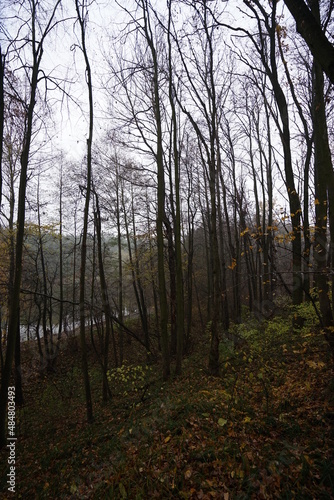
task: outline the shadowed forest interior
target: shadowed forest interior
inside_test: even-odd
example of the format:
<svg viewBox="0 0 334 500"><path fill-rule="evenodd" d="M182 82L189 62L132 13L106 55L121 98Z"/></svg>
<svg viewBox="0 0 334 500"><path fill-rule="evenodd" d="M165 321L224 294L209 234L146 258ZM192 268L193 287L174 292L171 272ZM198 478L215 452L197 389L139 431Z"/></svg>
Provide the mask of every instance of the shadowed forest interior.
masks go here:
<svg viewBox="0 0 334 500"><path fill-rule="evenodd" d="M334 263L333 86L334 82L333 7L332 0L238 1L139 0L107 2L96 0L4 0L0 7L0 326L0 441L4 499L17 494L25 498L172 498L201 499L334 498L333 444L334 400ZM17 438L14 454L8 451L8 435Z"/></svg>

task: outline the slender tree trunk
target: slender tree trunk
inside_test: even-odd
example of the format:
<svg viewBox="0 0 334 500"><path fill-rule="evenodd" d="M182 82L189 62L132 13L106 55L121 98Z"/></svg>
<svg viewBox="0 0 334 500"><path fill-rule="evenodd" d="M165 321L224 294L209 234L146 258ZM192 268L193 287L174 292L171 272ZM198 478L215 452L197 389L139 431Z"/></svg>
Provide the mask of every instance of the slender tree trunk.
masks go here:
<svg viewBox="0 0 334 500"><path fill-rule="evenodd" d="M214 376L219 375L219 323L222 318L222 313L227 310L225 304L227 297L224 297L221 287L222 282L221 269L221 263L219 251L217 223L218 219L217 208L217 195L218 191L217 184L217 172L219 169L219 158L217 158L217 152L220 146L218 139L217 120L217 109L214 70L213 51L211 35L209 31L207 16L209 14L205 5L204 26L209 49L208 78L210 86L209 97L211 98L210 149L210 156L208 160L209 180L210 206L210 244L212 255L213 297L213 312L211 326L211 341L209 357L209 372Z"/></svg>
<svg viewBox="0 0 334 500"><path fill-rule="evenodd" d="M172 355L176 354L177 333L176 324L176 258L173 237L173 231L172 226L167 216L165 216L165 233L167 241L168 266L169 270L169 288L170 292L169 296L170 324L170 351Z"/></svg>
<svg viewBox="0 0 334 500"><path fill-rule="evenodd" d="M63 326L63 312L64 308L63 304L64 298L64 290L63 267L63 212L62 207L63 185L63 166L61 165L60 181L59 194L59 281L60 301L59 310L58 344L59 344L61 337Z"/></svg>
<svg viewBox="0 0 334 500"><path fill-rule="evenodd" d="M120 325L118 326L119 340L120 364L123 365L124 351L124 345L123 320L123 273L122 250L122 237L121 230L120 211L121 207L120 192L120 181L117 162L116 163L116 201L117 205L116 210L117 235L118 255L118 310L119 308L118 316L120 321Z"/></svg>
<svg viewBox="0 0 334 500"><path fill-rule="evenodd" d="M8 332L6 358L2 375L0 394L0 448L6 445L6 413L11 372L15 349L17 332L19 328L19 318L17 313L20 303L20 294L22 271L23 250L25 217L25 201L30 148L33 130L33 120L37 89L39 68L43 52L41 43L35 40L35 28L36 5L32 1L32 10L31 17L33 25L32 42L33 59L32 74L30 85L30 99L26 117L26 124L24 140L21 156L21 166L18 202L17 228L15 250L15 271L13 288L11 293L8 328Z"/></svg>
<svg viewBox="0 0 334 500"><path fill-rule="evenodd" d="M259 24L263 23L267 31L266 35L261 31L256 47L260 54L261 60L272 86L280 117L280 123L274 112L273 116L279 131L283 149L284 157L285 182L289 201L290 215L292 227L291 235L292 243L292 273L293 281L292 296L293 302L296 306L301 303L303 299L302 255L301 226L301 207L299 195L296 188L292 160L289 115L288 104L283 90L279 81L277 63L277 48L276 39L277 33L276 16L277 0L272 1L272 6L271 13L267 14L263 6L263 3L258 0L244 0L244 2L256 17ZM263 19L259 16L257 9L261 12Z"/></svg>
<svg viewBox="0 0 334 500"><path fill-rule="evenodd" d="M161 341L159 323L159 313L157 292L156 279L156 271L154 259L154 251L152 241L152 232L150 222L149 206L148 201L148 195L146 191L147 209L148 236L149 238L149 247L150 263L149 261L150 269L150 273L152 289L154 309L154 315L155 327L158 339L158 347L161 351Z"/></svg>
<svg viewBox="0 0 334 500"><path fill-rule="evenodd" d="M20 325L18 321L18 331L16 336L15 357L15 402L17 406L22 406L24 403L24 399L22 383L22 378L21 355L21 346L20 329ZM20 314L18 311L18 317Z"/></svg>
<svg viewBox="0 0 334 500"><path fill-rule="evenodd" d="M284 52L281 36L278 31L278 45L285 72L289 85L292 97L298 111L299 116L304 128L304 139L307 147L304 165L303 197L304 201L303 206L303 234L304 240L303 263L304 278L303 287L305 294L305 300L310 300L310 277L309 273L310 269L310 263L311 241L309 219L309 182L310 168L313 145L313 138L309 131L309 125L308 121L305 117L302 107L297 97L294 84L289 71ZM273 258L271 261L273 266ZM268 119L268 112L267 114L267 121Z"/></svg>
<svg viewBox="0 0 334 500"><path fill-rule="evenodd" d="M174 165L175 193L175 212L174 229L175 237L176 285L176 334L177 338L176 347L176 366L175 370L176 374L180 374L182 369L182 362L184 338L184 299L183 282L182 259L181 234L181 213L180 190L180 172L178 138L178 125L176 111L175 99L173 95L173 80L172 57L172 50L171 39L172 1L169 0L168 5L169 12L168 21L168 52L169 74L169 100L172 112L172 145Z"/></svg>
<svg viewBox="0 0 334 500"><path fill-rule="evenodd" d="M93 408L91 394L88 366L86 338L85 323L86 318L85 311L85 286L86 270L87 248L88 221L89 215L89 210L91 191L92 167L92 150L93 128L93 99L91 70L86 47L86 17L87 13L85 3L80 4L79 0L75 0L77 15L81 31L81 47L84 57L86 69L86 75L89 99L89 133L87 141L87 162L86 185L86 192L84 212L83 227L81 249L80 282L80 291L79 295L80 311L80 337L82 360L82 368L86 398L87 420L90 424L93 420Z"/></svg>
<svg viewBox="0 0 334 500"><path fill-rule="evenodd" d="M9 221L9 265L8 310L9 312L10 308L11 292L14 286L15 264L15 251L14 228L14 218L15 198L14 175L11 176L10 191L10 209L8 223ZM22 382L21 352L20 323L20 310L18 310L18 324L17 326L18 330L16 338L15 351L15 401L18 406L23 405L24 401Z"/></svg>
<svg viewBox="0 0 334 500"><path fill-rule="evenodd" d="M132 192L132 200L133 226L133 240L135 259L134 263L136 280L138 288L140 304L141 304L142 322L144 333L146 349L147 358L148 362L150 358L150 341L148 319L147 312L147 308L144 290L141 277L140 264L139 252L137 239L137 235L135 223L134 197Z"/></svg>
<svg viewBox="0 0 334 500"><path fill-rule="evenodd" d="M207 288L207 294L206 321L210 321L212 315L213 301L212 303L213 291L213 279L211 270L212 268L212 258L210 242L210 231L211 223L209 217L210 210L210 206L208 196L208 188L207 184L206 173L204 173L204 177L205 199L206 203L205 207L200 199L200 202L203 228L205 248L206 266Z"/></svg>
<svg viewBox="0 0 334 500"><path fill-rule="evenodd" d="M107 402L111 395L107 378L108 366L108 359L109 347L111 332L111 321L112 313L108 296L107 285L104 268L102 249L101 219L100 214L99 202L97 193L95 191L96 206L96 210L94 215L95 221L97 241L98 260L100 281L102 299L103 311L105 319L105 328L106 330L104 342L102 347L103 357L103 383L102 392L103 400Z"/></svg>
<svg viewBox="0 0 334 500"><path fill-rule="evenodd" d="M124 213L124 220L128 246L129 258L131 268L132 282L140 317L145 339L145 343L147 352L147 357L150 358L150 349L149 334L147 313L147 309L140 274L138 250L137 246L136 237L135 212L134 207L133 193L131 190L131 196L132 198L131 203L132 215L133 247L131 240L128 219L126 213L123 190L122 193L122 202Z"/></svg>
<svg viewBox="0 0 334 500"><path fill-rule="evenodd" d="M184 236L184 240L188 239L187 250L187 259L186 284L187 295L186 312L186 327L184 343L184 350L187 352L190 346L190 341L192 329L193 315L194 306L193 301L193 275L194 245L194 219L192 211L190 205L190 197L188 197L188 234Z"/></svg>
<svg viewBox="0 0 334 500"><path fill-rule="evenodd" d="M275 50L276 22L275 15L276 9L273 9L272 20L272 24L270 32L271 44L271 57L272 71L269 76L271 80L280 114L282 124L281 137L284 153L284 157L285 177L288 194L292 227L292 251L293 281L292 298L295 305L301 304L303 297L302 262L301 227L301 208L299 196L296 188L292 163L290 132L288 109L288 105L282 89L278 81Z"/></svg>
<svg viewBox="0 0 334 500"><path fill-rule="evenodd" d="M16 342L16 337L19 326L19 318L17 312L19 308L22 270L25 212L25 198L27 178L27 172L32 131L32 126L33 112L35 101L35 94L37 86L37 67L34 74L30 104L28 112L28 128L23 151L21 157L21 165L20 184L18 202L17 232L15 250L16 250L14 283L11 295L9 315L7 344L6 357L5 363L2 375L0 395L0 448L6 444L6 431L5 427L8 390L12 365Z"/></svg>
<svg viewBox="0 0 334 500"><path fill-rule="evenodd" d="M40 258L41 267L42 273L42 282L43 304L42 319L43 337L45 353L45 361L46 369L49 370L51 365L50 341L51 331L48 330L47 325L47 294L48 296L46 269L44 253L44 246L41 226L40 207L40 199L39 195L40 189L40 179L38 176L37 197L37 207L38 229L38 239Z"/></svg>
<svg viewBox="0 0 334 500"><path fill-rule="evenodd" d="M141 0L142 9L144 21L144 31L147 43L149 47L152 58L153 68L153 107L155 115L156 133L156 147L157 179L158 203L156 224L157 232L158 260L158 274L159 290L160 312L160 321L163 373L163 379L166 380L170 377L170 360L169 349L168 326L168 308L166 286L164 248L164 230L165 208L165 183L163 153L163 145L162 124L160 104L159 85L159 69L156 50L154 45L153 36L150 23L148 7L146 0Z"/></svg>
<svg viewBox="0 0 334 500"><path fill-rule="evenodd" d="M73 270L72 279L72 335L75 336L76 324L76 305L77 301L76 284L77 274L76 270L77 264L77 205L75 202L74 217L74 238L73 257L72 272Z"/></svg>
<svg viewBox="0 0 334 500"><path fill-rule="evenodd" d="M0 47L0 208L2 204L2 170L3 148L4 122L4 86L5 64L5 55L2 54L1 45Z"/></svg>

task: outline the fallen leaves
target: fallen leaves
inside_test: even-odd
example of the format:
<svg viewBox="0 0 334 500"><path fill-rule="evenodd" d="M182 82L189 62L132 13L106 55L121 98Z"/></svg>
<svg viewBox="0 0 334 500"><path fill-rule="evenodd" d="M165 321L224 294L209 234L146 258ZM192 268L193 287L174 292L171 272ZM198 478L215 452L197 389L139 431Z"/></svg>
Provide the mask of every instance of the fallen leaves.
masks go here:
<svg viewBox="0 0 334 500"><path fill-rule="evenodd" d="M226 425L227 424L227 420L223 418L219 418L218 421L218 425L222 427Z"/></svg>
<svg viewBox="0 0 334 500"><path fill-rule="evenodd" d="M96 402L96 422L90 426L84 425L85 411L83 400L76 396L68 407L57 407L56 400L48 407L46 398L56 398L46 380L44 387L47 394L37 393L34 401L27 405L19 416L26 433L18 438L18 487L22 496L28 498L133 498L140 494L142 498L224 499L229 500L238 497L262 499L289 497L292 491L300 498L330 498L333 473L333 453L332 420L325 415L333 415L333 392L326 386L327 371L325 351L309 349L319 337L304 331L289 338L283 334L279 344L270 342L277 330L275 322L270 337L263 335L257 343L249 341L250 353L234 353L222 360L223 377L215 378L206 376L203 351L187 359L187 369L182 377L161 385L159 378L152 382L151 397L141 405L134 405L130 395L114 400L107 405ZM32 470L38 470L38 477L29 480ZM50 446L45 447L45 442L52 442Z"/></svg>

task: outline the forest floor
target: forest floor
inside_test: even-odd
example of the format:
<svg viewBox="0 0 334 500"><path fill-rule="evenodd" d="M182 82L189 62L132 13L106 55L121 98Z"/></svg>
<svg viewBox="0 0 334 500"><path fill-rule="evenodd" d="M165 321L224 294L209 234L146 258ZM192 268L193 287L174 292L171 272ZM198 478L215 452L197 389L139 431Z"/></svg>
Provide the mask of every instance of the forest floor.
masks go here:
<svg viewBox="0 0 334 500"><path fill-rule="evenodd" d="M32 343L22 353L26 361L25 406L16 410L16 495L7 492L8 448L0 452L0 498L47 499L217 499L334 499L334 375L327 347L319 328L310 316L302 329L292 330L290 318L277 316L269 321L258 322L252 317L244 326L237 326L234 331L248 340L238 352L229 341L221 342L221 376L214 378L207 374L209 340L206 333L196 340L196 346L184 360L182 376L162 383L160 363L145 366L145 358L135 341L126 346L127 362L123 369L111 371L113 398L107 403L102 402L102 381L99 366L90 350L91 379L95 421L87 425L79 355L73 342L63 344L55 375L36 376L27 364Z"/></svg>

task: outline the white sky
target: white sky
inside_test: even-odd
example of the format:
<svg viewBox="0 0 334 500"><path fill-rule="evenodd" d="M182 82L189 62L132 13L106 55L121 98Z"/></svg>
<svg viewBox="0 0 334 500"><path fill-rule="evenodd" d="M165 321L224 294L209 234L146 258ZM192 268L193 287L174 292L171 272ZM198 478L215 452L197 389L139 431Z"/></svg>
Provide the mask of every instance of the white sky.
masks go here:
<svg viewBox="0 0 334 500"><path fill-rule="evenodd" d="M65 89L70 94L70 99L55 90L48 91L48 99L51 106L56 126L54 132L50 126L49 131L52 140L52 150L54 154L58 150L64 150L71 161L81 162L86 152L86 139L88 131L88 98L87 87L85 83L85 70L82 52L75 46L76 36L80 36L79 25L73 26L73 20L69 20L66 25L62 25L50 36L46 45L41 66L45 73L62 80L73 82L65 84ZM104 54L108 52L112 56L113 49L112 32L119 32L125 15L114 0L96 1L89 6L89 21L87 27L88 51L93 77L93 89L95 120L94 141L98 140L99 136L103 135L109 119L105 114L107 103L104 91L101 87L101 81L106 79L108 69ZM240 7L246 9L239 0L229 0L228 7L231 15L224 14L223 22L233 21L237 23L248 20L247 16L240 13ZM69 17L75 17L74 0L64 0L64 5ZM120 4L125 5L128 9L132 2L120 0ZM165 5L165 0L156 0L158 6ZM45 178L49 178L51 171L47 171Z"/></svg>

